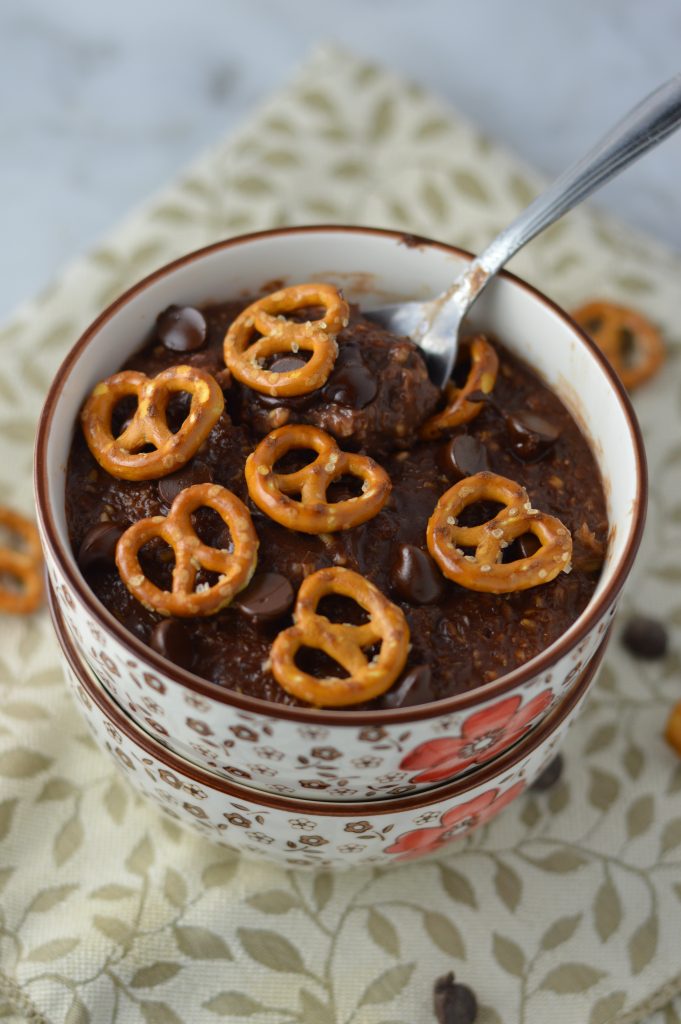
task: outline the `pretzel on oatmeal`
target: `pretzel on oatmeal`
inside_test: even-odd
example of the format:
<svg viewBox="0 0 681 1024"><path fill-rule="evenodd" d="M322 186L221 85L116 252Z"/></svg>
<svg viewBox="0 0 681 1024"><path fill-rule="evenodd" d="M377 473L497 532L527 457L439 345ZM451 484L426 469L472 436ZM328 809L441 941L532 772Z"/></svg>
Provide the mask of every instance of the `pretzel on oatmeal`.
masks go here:
<svg viewBox="0 0 681 1024"><path fill-rule="evenodd" d="M239 314L227 331L224 343L224 356L227 366L235 378L255 391L272 396L288 397L306 394L319 388L326 382L333 368L338 352L336 336L348 323L349 308L338 289L328 284L306 283L282 289L254 302ZM300 368L277 372L265 368L266 361L278 353L311 352L310 359ZM320 306L324 309L321 319L298 322L286 316L299 310Z"/></svg>
<svg viewBox="0 0 681 1024"><path fill-rule="evenodd" d="M116 546L116 563L123 582L136 599L148 609L165 616L184 617L209 616L228 605L236 594L248 585L256 566L259 542L247 508L232 492L217 484L203 483L186 488L177 495L167 516L155 516L138 521L123 533ZM172 591L162 590L146 577L139 561L139 553L143 546L157 537L173 548L175 563L172 573ZM192 524L192 513L203 507L208 507L218 513L231 532L232 550L214 548L202 543ZM195 586L198 569L219 574L218 581L212 585L202 584Z"/></svg>
<svg viewBox="0 0 681 1024"><path fill-rule="evenodd" d="M493 347L483 335L477 335L470 344L471 367L465 384L460 388L452 383L447 384L445 391L448 404L442 411L428 418L422 425L419 434L424 439L435 439L446 431L471 421L480 413L483 403L468 400L469 395L476 392L491 393L495 385L498 371L498 357Z"/></svg>
<svg viewBox="0 0 681 1024"><path fill-rule="evenodd" d="M290 694L316 707L342 707L364 702L379 696L389 689L401 672L406 662L409 648L409 628L401 609L392 603L366 578L346 568L333 567L315 572L306 578L300 587L293 616L295 625L278 634L271 649L272 673L280 686ZM320 600L327 595L337 595L354 600L370 617L363 625L334 622L316 611ZM300 669L296 663L296 656L302 647L321 651L340 665L348 675L343 678L331 676L319 678ZM381 643L380 651L369 659L365 653L365 649Z"/></svg>
<svg viewBox="0 0 681 1024"><path fill-rule="evenodd" d="M224 399L221 388L210 374L194 366L181 365L167 368L152 379L137 371L122 371L97 384L82 410L81 419L84 435L90 451L101 466L114 477L129 480L146 480L164 477L187 463L206 439L223 411ZM190 409L178 431L173 433L167 423L167 408L172 395L181 392L191 394ZM116 405L127 396L135 396L138 402L137 409L121 434L114 438L112 431L112 418ZM147 453L139 449L152 444L155 450Z"/></svg>
<svg viewBox="0 0 681 1024"><path fill-rule="evenodd" d="M43 592L43 578L42 571L43 561L38 532L34 524L18 513L5 507L0 507L0 526L17 537L22 546L21 550L4 546L0 547L0 579L5 581L0 586L0 612L12 614L27 614L33 612L41 603Z"/></svg>
<svg viewBox="0 0 681 1024"><path fill-rule="evenodd" d="M427 527L428 548L444 575L467 589L496 594L524 590L551 581L562 571L569 572L571 567L572 541L569 531L557 518L534 509L524 488L516 482L490 472L480 472L457 483L441 497ZM505 506L492 518L478 526L460 526L457 519L467 507L481 501L491 501ZM504 549L525 533L535 534L541 545L534 555L506 563L501 562Z"/></svg>
<svg viewBox="0 0 681 1024"><path fill-rule="evenodd" d="M571 314L574 320L589 334L605 355L619 376L626 388L632 389L643 383L657 372L665 360L665 348L661 334L654 324L634 309L607 301L593 301L575 310Z"/></svg>
<svg viewBox="0 0 681 1024"><path fill-rule="evenodd" d="M295 424L280 427L266 436L246 461L245 474L250 497L265 514L288 529L311 534L329 533L349 529L374 517L387 501L391 488L390 477L374 460L366 456L342 451L332 436L311 425ZM363 481L361 495L332 503L327 502L327 490L334 481L346 475L358 477ZM294 472L278 474L273 467L285 454L296 449L312 449L318 453L313 462ZM292 499L292 494L300 494L300 500Z"/></svg>

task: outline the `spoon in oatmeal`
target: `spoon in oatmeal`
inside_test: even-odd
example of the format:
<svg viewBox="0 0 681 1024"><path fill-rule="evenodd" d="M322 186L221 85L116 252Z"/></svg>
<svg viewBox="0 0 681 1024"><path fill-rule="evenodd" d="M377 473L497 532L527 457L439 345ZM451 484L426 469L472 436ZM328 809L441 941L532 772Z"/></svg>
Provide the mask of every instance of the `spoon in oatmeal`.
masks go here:
<svg viewBox="0 0 681 1024"><path fill-rule="evenodd" d="M401 303L366 312L367 317L399 335L408 336L422 349L431 379L440 388L450 379L457 352L460 326L467 313L487 284L520 248L635 160L676 130L681 122L681 74L677 74L642 101L611 129L600 142L566 170L478 255L445 292L431 300Z"/></svg>

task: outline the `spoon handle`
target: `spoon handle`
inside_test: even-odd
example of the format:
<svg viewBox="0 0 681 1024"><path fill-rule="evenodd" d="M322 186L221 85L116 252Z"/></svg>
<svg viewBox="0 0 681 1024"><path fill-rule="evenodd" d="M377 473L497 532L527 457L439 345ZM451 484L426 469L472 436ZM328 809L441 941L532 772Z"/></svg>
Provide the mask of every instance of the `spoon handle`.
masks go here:
<svg viewBox="0 0 681 1024"><path fill-rule="evenodd" d="M600 142L566 170L509 225L491 243L472 263L463 277L467 279L456 298L456 304L463 313L469 307L491 278L521 247L649 149L656 145L678 128L681 121L681 74L677 74L643 100L609 131Z"/></svg>

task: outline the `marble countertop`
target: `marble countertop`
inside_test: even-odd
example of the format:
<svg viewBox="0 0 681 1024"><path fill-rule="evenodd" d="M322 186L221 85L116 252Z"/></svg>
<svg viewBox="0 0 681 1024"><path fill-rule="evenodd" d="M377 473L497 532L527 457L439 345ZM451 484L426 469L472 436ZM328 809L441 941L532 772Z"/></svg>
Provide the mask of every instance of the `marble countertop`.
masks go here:
<svg viewBox="0 0 681 1024"><path fill-rule="evenodd" d="M423 83L547 174L556 174L640 98L678 70L681 9L675 0L611 0L540 4L533 0L488 0L481 4L434 0L345 0L342 6L312 0L205 0L191 5L181 0L119 0L111 5L84 4L79 0L4 0L0 8L0 143L0 216L5 254L0 282L0 318L49 282L65 263L90 247L132 207L176 175L197 152L232 131L264 97L284 83L317 42L336 42ZM681 250L681 133L649 155L599 195L597 202L623 219Z"/></svg>

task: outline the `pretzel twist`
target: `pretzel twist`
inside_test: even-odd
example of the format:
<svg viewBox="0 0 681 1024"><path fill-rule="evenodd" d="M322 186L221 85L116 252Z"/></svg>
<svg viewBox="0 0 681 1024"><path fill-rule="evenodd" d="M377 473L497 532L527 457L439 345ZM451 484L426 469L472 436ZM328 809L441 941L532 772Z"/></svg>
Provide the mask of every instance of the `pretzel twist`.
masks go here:
<svg viewBox="0 0 681 1024"><path fill-rule="evenodd" d="M341 451L333 437L310 425L295 424L278 428L266 436L246 461L245 474L250 497L266 515L289 529L312 534L328 533L349 529L374 517L387 501L391 488L390 476L373 460L367 456ZM363 480L362 495L333 503L327 503L326 492L331 483L345 475L356 476ZM275 472L274 467L277 461L293 449L311 449L319 453L314 461L296 472L284 474ZM291 494L300 494L300 500L291 499Z"/></svg>
<svg viewBox="0 0 681 1024"><path fill-rule="evenodd" d="M572 550L572 541L569 531L557 518L533 509L525 489L516 482L489 472L480 472L457 483L441 497L427 527L427 546L444 575L467 589L496 594L522 590L551 581L561 570L569 572ZM500 503L505 506L494 518L480 525L468 527L458 525L458 517L469 505L485 500ZM505 563L501 562L503 548L525 533L532 533L539 539L541 546L532 556ZM474 549L474 554L465 554L464 548Z"/></svg>
<svg viewBox="0 0 681 1024"><path fill-rule="evenodd" d="M401 609L389 601L371 582L353 571L338 566L311 573L300 586L293 617L295 624L278 635L271 649L272 672L276 680L289 694L317 707L341 707L368 701L384 693L398 677L406 662L409 646L409 628ZM369 616L369 621L361 625L333 622L316 611L319 602L325 595L339 595L353 599ZM303 671L295 663L297 652L304 647L320 650L340 664L348 674L347 678L330 677L318 678ZM379 642L382 646L375 657L368 659L363 650Z"/></svg>
<svg viewBox="0 0 681 1024"><path fill-rule="evenodd" d="M158 479L169 474L187 463L207 437L223 411L224 399L220 386L211 375L194 366L182 365L167 368L152 379L137 371L122 371L97 384L82 410L81 419L84 435L90 451L101 466L114 477L130 480ZM166 413L171 394L185 392L191 395L190 409L179 430L174 434L167 425ZM121 399L132 394L138 398L137 410L119 437L113 437L111 423L114 410ZM140 452L149 443L156 449L151 452Z"/></svg>
<svg viewBox="0 0 681 1024"><path fill-rule="evenodd" d="M319 388L326 382L333 368L338 352L336 336L348 322L349 308L338 289L328 284L308 283L285 288L256 301L241 312L228 329L224 342L224 356L227 367L238 381L254 390L267 395L286 397L306 394ZM263 363L272 356L283 353L296 353L300 350L313 353L302 368L279 372L265 369ZM287 319L286 315L302 309L321 305L325 311L321 319L299 322ZM262 335L252 342L255 333Z"/></svg>
<svg viewBox="0 0 681 1024"><path fill-rule="evenodd" d="M138 521L126 530L118 541L116 552L116 562L120 575L129 591L148 609L165 616L188 617L211 615L228 605L236 594L248 584L255 569L259 542L247 508L232 492L216 484L204 483L189 487L179 493L173 502L168 516L155 516ZM146 578L139 561L139 552L146 543L158 537L172 547L176 559L172 574L172 591L164 591ZM196 533L190 515L201 507L210 507L218 513L230 530L233 551L214 548L203 543ZM199 568L221 575L217 582L199 592L194 586Z"/></svg>
<svg viewBox="0 0 681 1024"><path fill-rule="evenodd" d="M27 614L35 610L42 601L43 583L42 569L43 561L38 532L34 524L19 514L7 508L0 507L0 525L18 537L23 543L23 550L0 546L0 578L5 577L15 582L19 586L13 586L9 584L0 586L0 612L12 614Z"/></svg>
<svg viewBox="0 0 681 1024"><path fill-rule="evenodd" d="M631 308L605 301L593 301L572 312L572 317L592 338L603 352L619 376L626 388L632 389L643 383L657 372L665 360L665 347L659 330L646 317Z"/></svg>
<svg viewBox="0 0 681 1024"><path fill-rule="evenodd" d="M473 402L468 400L468 395L475 392L491 393L495 385L498 371L498 358L494 349L484 336L478 334L470 344L471 367L465 384L460 389L452 383L447 384L445 391L448 404L442 411L430 417L422 424L419 434L422 439L435 439L446 431L470 421L479 414L483 406L483 402Z"/></svg>

